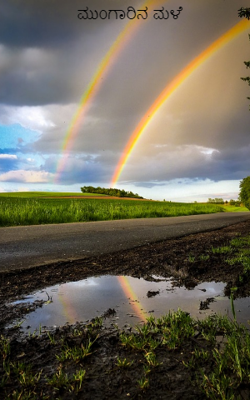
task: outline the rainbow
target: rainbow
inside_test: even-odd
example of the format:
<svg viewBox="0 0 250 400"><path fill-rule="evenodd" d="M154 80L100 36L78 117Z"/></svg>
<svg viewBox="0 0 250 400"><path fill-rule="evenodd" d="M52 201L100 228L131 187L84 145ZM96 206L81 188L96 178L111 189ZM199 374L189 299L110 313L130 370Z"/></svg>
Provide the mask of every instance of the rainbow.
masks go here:
<svg viewBox="0 0 250 400"><path fill-rule="evenodd" d="M60 174L64 170L68 157L81 123L88 110L90 105L101 86L104 81L104 77L107 76L108 72L119 54L132 37L139 26L143 26L142 20L136 19L132 20L129 20L112 45L100 63L96 71L82 96L77 109L71 121L62 143L62 156L58 162L54 179L54 183L58 182ZM143 8L150 5L155 5L161 2L158 0L148 0L139 7Z"/></svg>
<svg viewBox="0 0 250 400"><path fill-rule="evenodd" d="M63 296L59 291L58 298L62 306L62 313L68 323L72 324L76 323L78 316L76 311L74 307L70 301L67 299L71 297L64 292ZM64 290L65 292L65 287Z"/></svg>
<svg viewBox="0 0 250 400"><path fill-rule="evenodd" d="M117 165L111 181L111 186L114 187L118 180L132 152L143 132L159 109L164 103L195 70L216 52L244 31L250 27L250 22L245 19L238 23L210 45L195 58L166 86L147 111L131 135Z"/></svg>
<svg viewBox="0 0 250 400"><path fill-rule="evenodd" d="M139 301L130 284L127 277L125 276L118 276L117 278L122 288L124 293L131 301L131 306L137 316L144 322L146 322L148 315L143 309Z"/></svg>
<svg viewBox="0 0 250 400"><path fill-rule="evenodd" d="M128 277L124 276L117 276L117 279L126 297L130 298L130 303L131 307L135 314L141 321L146 322L148 315L143 309L140 303L129 282ZM64 289L64 294L59 293L58 298L62 306L62 313L66 320L71 324L75 324L77 320L81 319L81 315L80 317L72 304L70 300L70 294L65 293L65 287Z"/></svg>

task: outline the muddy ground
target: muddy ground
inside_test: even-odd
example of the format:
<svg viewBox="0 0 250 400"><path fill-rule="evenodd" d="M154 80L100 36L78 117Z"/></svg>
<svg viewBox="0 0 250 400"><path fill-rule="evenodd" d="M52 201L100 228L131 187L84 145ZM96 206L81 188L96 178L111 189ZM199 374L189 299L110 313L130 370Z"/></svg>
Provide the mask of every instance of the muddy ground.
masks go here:
<svg viewBox="0 0 250 400"><path fill-rule="evenodd" d="M230 266L226 261L228 254L213 254L210 248L227 245L232 238L239 235L245 236L250 234L250 221L246 221L219 230L191 235L181 238L168 240L142 246L137 248L74 262L56 263L51 265L0 274L0 311L1 315L0 332L11 341L10 362L21 362L30 364L34 373L43 369L43 373L49 376L61 367L55 355L59 350L60 337L72 341L72 332L76 326L65 326L57 329L53 333L57 339L58 345L52 345L47 334L34 338L24 338L17 327L13 329L6 329L6 324L15 319L19 319L27 312L27 308L36 308L40 304L9 306L9 302L33 291L59 283L83 279L88 277L108 274L117 275L127 275L152 280L153 274L166 277L174 276L177 284L191 288L204 281L226 282L225 294L229 296L232 287L238 286L236 296L241 297L250 296L250 280L240 281L243 266L239 265ZM126 353L119 340L119 334L113 327L109 328L100 328L98 332L99 336L95 342L93 354L84 361L85 376L83 388L77 394L64 388L50 393L45 379L40 380L33 398L123 399L127 398L140 399L205 399L204 395L194 382L195 372L191 373L182 362L188 360L193 350L194 340L189 340L174 351L157 348L157 357L162 363L151 372L149 388L142 389L137 385L142 373L143 360L140 353L131 352ZM15 398L15 388L19 388L15 375L2 385L0 381L0 398ZM135 360L131 369L121 369L116 366L117 357ZM250 388L245 386L240 398L250 399ZM209 254L209 260L201 260L200 256ZM207 362L205 369L213 367ZM4 367L0 366L0 376ZM199 346L204 347L204 343L200 342Z"/></svg>

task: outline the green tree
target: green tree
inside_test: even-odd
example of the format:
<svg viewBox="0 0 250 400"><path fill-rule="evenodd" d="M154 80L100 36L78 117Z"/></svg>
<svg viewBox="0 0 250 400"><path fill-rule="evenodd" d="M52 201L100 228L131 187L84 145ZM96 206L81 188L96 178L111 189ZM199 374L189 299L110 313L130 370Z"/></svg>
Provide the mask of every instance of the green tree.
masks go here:
<svg viewBox="0 0 250 400"><path fill-rule="evenodd" d="M113 188L105 188L97 187L97 188L90 186L84 186L80 188L83 193L94 193L103 194L111 196L124 197L128 197L142 199L144 198L136 193L135 195L134 193L130 191L128 192L124 190Z"/></svg>
<svg viewBox="0 0 250 400"><path fill-rule="evenodd" d="M250 176L247 177L242 179L244 180L240 181L240 188L239 199L244 205L246 207L250 210Z"/></svg>
<svg viewBox="0 0 250 400"><path fill-rule="evenodd" d="M250 8L240 8L242 9L238 10L238 15L240 18L244 17L248 19L249 21L250 17ZM242 80L247 82L250 87L250 78L249 76L247 77L241 77ZM245 61L244 63L246 66L246 68L250 68L250 61ZM250 97L248 97L246 98L250 100ZM249 40L250 38L250 33L249 35ZM250 106L249 109L250 111Z"/></svg>
<svg viewBox="0 0 250 400"><path fill-rule="evenodd" d="M207 202L209 203L216 204L224 204L224 200L221 198L214 198L216 199L209 198Z"/></svg>

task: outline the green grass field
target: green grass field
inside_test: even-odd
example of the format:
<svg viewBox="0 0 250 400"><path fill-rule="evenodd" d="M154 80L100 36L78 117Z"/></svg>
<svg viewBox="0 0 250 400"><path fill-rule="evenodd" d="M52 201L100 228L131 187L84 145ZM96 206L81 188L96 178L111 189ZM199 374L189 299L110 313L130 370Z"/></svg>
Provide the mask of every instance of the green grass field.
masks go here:
<svg viewBox="0 0 250 400"><path fill-rule="evenodd" d="M250 211L245 207L243 206L239 207L227 205L225 206L226 205L222 206L225 212L237 212Z"/></svg>
<svg viewBox="0 0 250 400"><path fill-rule="evenodd" d="M164 217L188 215L214 213L224 211L221 206L211 204L185 203L164 202L156 201L126 200L120 199L88 199L86 195L82 194L83 199L70 198L82 193L19 192L17 193L4 193L0 194L0 226L13 226L60 223L96 221L141 218L147 218ZM69 198L59 198L67 196Z"/></svg>

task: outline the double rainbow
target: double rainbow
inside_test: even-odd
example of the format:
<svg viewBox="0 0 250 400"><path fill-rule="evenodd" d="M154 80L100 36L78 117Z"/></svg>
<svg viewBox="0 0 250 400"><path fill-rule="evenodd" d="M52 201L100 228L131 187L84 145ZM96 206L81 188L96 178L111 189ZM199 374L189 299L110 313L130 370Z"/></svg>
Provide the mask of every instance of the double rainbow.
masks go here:
<svg viewBox="0 0 250 400"><path fill-rule="evenodd" d="M156 113L165 102L196 69L206 61L220 49L244 31L250 28L250 22L247 20L242 20L215 41L203 51L186 66L163 90L146 112L131 135L123 151L112 178L111 185L113 188L118 180L128 160L128 159L144 131Z"/></svg>
<svg viewBox="0 0 250 400"><path fill-rule="evenodd" d="M142 322L146 322L149 315L143 308L140 302L129 281L128 277L124 276L117 276L117 279L125 295L129 300L129 303L136 317L138 317ZM77 321L82 319L81 315L77 312L71 299L70 293L71 292L67 293L67 286L65 286L63 290L63 294L58 293L58 298L61 304L62 308L62 314L68 323L73 324Z"/></svg>
<svg viewBox="0 0 250 400"><path fill-rule="evenodd" d="M138 141L156 113L165 102L198 67L204 63L219 50L235 38L246 30L250 28L250 21L244 19L230 29L210 45L196 57L169 83L165 87L146 112L130 136L117 165L111 181L111 186L115 186L128 160ZM79 127L88 111L90 105L104 81L104 78L108 73L111 67L118 56L129 40L133 37L136 30L140 25L139 20L135 19L128 22L115 41L99 65L92 79L82 97L76 112L71 122L63 140L62 149L62 156L59 160L56 170L54 182L58 182L59 177L64 169L76 136L79 130ZM152 0L144 2L141 7L155 5L161 1L157 0Z"/></svg>
<svg viewBox="0 0 250 400"><path fill-rule="evenodd" d="M134 35L137 29L146 22L136 19L128 21L124 28L113 43L104 57L101 61L96 71L81 98L80 102L64 137L62 145L62 156L59 160L56 169L54 183L57 183L61 173L64 169L73 144L81 123L86 115L90 105L103 83L105 78L119 54L125 47L128 42ZM159 0L148 0L139 7L143 8L156 5L162 1Z"/></svg>

